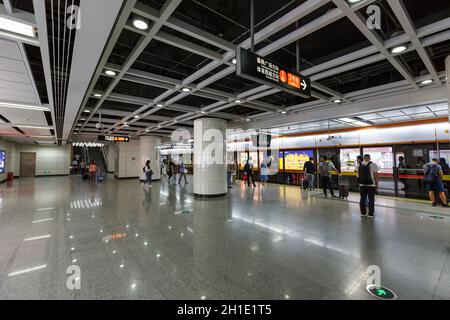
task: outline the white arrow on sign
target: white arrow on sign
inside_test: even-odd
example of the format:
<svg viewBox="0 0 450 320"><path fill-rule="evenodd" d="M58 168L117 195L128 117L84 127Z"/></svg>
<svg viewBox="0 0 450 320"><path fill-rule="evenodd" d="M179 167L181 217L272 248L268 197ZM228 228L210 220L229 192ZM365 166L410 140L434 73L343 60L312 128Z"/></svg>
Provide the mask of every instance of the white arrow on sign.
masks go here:
<svg viewBox="0 0 450 320"><path fill-rule="evenodd" d="M307 82L306 84L305 79L304 81L303 79L301 84L303 88L303 90L306 90L307 86Z"/></svg>

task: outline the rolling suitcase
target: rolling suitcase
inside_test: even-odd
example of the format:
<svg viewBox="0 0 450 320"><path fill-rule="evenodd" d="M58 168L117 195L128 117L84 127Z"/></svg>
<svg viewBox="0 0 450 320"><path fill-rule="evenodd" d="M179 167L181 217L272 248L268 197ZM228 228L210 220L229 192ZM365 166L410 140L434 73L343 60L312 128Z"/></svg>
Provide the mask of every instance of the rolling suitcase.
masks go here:
<svg viewBox="0 0 450 320"><path fill-rule="evenodd" d="M343 180L341 176L340 175L338 179L339 185L339 198L342 199L347 199L349 195L349 184L346 184Z"/></svg>
<svg viewBox="0 0 450 320"><path fill-rule="evenodd" d="M98 173L97 176L97 182L103 182L104 178L104 174L102 173Z"/></svg>

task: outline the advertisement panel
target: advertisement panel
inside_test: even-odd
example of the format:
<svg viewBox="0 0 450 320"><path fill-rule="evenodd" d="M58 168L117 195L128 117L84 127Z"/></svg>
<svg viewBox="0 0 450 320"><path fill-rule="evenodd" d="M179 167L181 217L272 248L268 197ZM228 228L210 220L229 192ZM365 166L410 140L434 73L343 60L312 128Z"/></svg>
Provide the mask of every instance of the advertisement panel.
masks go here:
<svg viewBox="0 0 450 320"><path fill-rule="evenodd" d="M358 148L349 148L345 149L341 149L340 152L340 160L341 172L356 172L357 158L360 154L360 149Z"/></svg>
<svg viewBox="0 0 450 320"><path fill-rule="evenodd" d="M393 174L394 162L394 157L392 147L368 147L363 149L363 154L369 154L373 163L377 164L380 170L379 173L389 174Z"/></svg>
<svg viewBox="0 0 450 320"><path fill-rule="evenodd" d="M285 169L289 171L300 171L304 170L304 163L310 159L308 158L313 158L314 156L314 151L312 150L290 150L284 152L285 162Z"/></svg>

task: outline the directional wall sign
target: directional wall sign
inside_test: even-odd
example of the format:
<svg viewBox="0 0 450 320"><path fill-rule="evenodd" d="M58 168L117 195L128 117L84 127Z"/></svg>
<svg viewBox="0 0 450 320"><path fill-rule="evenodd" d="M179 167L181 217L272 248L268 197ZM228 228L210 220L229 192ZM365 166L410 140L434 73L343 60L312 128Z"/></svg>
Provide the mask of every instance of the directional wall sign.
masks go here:
<svg viewBox="0 0 450 320"><path fill-rule="evenodd" d="M395 300L397 299L397 295L392 290L385 287L373 285L369 285L366 289L371 295L384 300Z"/></svg>
<svg viewBox="0 0 450 320"><path fill-rule="evenodd" d="M311 83L310 79L290 69L284 67L279 64L265 58L257 55L247 50L240 48L237 55L237 76L238 76L276 88L280 89L305 98L311 97Z"/></svg>
<svg viewBox="0 0 450 320"><path fill-rule="evenodd" d="M102 141L117 142L129 142L130 138L127 136L121 136L103 135L99 135L98 137L98 141Z"/></svg>

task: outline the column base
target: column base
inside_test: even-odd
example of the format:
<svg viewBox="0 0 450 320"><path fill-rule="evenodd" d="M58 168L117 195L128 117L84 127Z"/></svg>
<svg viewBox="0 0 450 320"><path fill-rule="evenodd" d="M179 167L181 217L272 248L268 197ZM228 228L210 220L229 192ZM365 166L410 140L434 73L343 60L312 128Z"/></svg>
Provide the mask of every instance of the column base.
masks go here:
<svg viewBox="0 0 450 320"><path fill-rule="evenodd" d="M205 199L212 198L216 198L223 197L227 195L227 193L220 194L208 195L198 194L194 193L194 195L196 198Z"/></svg>

